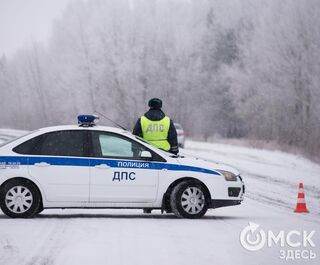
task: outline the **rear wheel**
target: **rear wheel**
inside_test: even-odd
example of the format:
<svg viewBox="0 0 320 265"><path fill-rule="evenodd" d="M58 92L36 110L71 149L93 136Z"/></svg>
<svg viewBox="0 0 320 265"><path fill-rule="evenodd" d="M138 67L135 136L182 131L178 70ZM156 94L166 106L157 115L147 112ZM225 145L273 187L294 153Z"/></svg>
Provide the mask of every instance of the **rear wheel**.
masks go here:
<svg viewBox="0 0 320 265"><path fill-rule="evenodd" d="M18 179L14 179L4 184L0 192L0 206L3 212L8 216L14 218L26 218L31 217L38 213L41 206L41 196L37 188L34 184L27 180Z"/></svg>
<svg viewBox="0 0 320 265"><path fill-rule="evenodd" d="M184 218L201 218L206 212L208 208L209 201L209 197L204 187L201 183L195 181L189 180L191 181L185 181L178 184L174 188L170 196L170 204L173 212L177 217Z"/></svg>

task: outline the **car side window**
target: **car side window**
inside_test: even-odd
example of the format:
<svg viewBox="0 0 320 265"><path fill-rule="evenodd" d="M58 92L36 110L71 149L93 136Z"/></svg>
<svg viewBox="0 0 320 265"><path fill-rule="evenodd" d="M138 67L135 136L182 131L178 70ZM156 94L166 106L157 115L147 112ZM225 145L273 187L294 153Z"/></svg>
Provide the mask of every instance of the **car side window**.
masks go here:
<svg viewBox="0 0 320 265"><path fill-rule="evenodd" d="M40 155L63 156L84 156L84 151L85 135L83 131L76 130L72 131L60 131L47 134L44 138L41 144L36 152Z"/></svg>
<svg viewBox="0 0 320 265"><path fill-rule="evenodd" d="M142 151L148 151L143 145L125 137L116 134L96 131L92 132L92 133L92 146L93 156L96 157L122 158L135 159L140 159L140 155Z"/></svg>
<svg viewBox="0 0 320 265"><path fill-rule="evenodd" d="M85 152L86 132L79 130L68 130L66 131L59 131L47 133L43 135L34 138L20 145L14 149L15 152L23 154L37 155L60 156L74 156L81 157L85 156Z"/></svg>
<svg viewBox="0 0 320 265"><path fill-rule="evenodd" d="M33 154L34 150L39 143L43 137L43 135L40 135L26 141L19 145L14 148L13 147L13 151L19 154L25 154L25 155L29 154L29 155Z"/></svg>

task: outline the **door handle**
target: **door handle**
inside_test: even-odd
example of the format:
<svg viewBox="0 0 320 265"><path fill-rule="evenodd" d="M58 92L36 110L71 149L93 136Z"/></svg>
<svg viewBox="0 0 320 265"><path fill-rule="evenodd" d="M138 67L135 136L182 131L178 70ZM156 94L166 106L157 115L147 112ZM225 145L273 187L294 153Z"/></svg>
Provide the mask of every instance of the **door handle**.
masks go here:
<svg viewBox="0 0 320 265"><path fill-rule="evenodd" d="M40 167L46 167L50 166L50 164L45 162L38 162L40 163L36 163L33 165Z"/></svg>
<svg viewBox="0 0 320 265"><path fill-rule="evenodd" d="M102 169L107 169L111 168L109 165L105 164L98 164L100 165L95 165L95 168Z"/></svg>

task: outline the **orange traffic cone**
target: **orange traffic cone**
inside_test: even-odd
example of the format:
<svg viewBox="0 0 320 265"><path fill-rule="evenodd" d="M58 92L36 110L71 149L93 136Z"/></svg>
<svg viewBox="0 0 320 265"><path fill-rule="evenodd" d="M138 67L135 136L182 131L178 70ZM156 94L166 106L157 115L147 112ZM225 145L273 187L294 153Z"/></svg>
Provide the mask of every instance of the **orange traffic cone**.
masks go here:
<svg viewBox="0 0 320 265"><path fill-rule="evenodd" d="M297 202L296 207L294 211L294 212L299 213L309 213L309 212L306 206L305 197L303 189L303 183L299 183L299 190Z"/></svg>

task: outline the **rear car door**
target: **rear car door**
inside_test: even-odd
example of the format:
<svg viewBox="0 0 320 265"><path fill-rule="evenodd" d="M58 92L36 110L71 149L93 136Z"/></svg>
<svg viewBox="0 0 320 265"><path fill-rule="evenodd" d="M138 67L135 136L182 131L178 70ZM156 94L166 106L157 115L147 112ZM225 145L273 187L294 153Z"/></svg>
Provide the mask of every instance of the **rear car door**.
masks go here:
<svg viewBox="0 0 320 265"><path fill-rule="evenodd" d="M158 178L159 172L158 168L153 167L151 161L143 160L140 157L141 152L148 149L136 141L119 134L100 131L91 131L92 145L92 159L90 159L90 202L152 202L156 199L158 184Z"/></svg>
<svg viewBox="0 0 320 265"><path fill-rule="evenodd" d="M86 130L64 130L46 133L26 142L25 147L24 154L28 154L29 158L28 166L29 174L40 183L45 193L44 195L48 202L89 202L89 160L86 156L88 139L88 135ZM23 146L19 146L15 151L23 150Z"/></svg>

